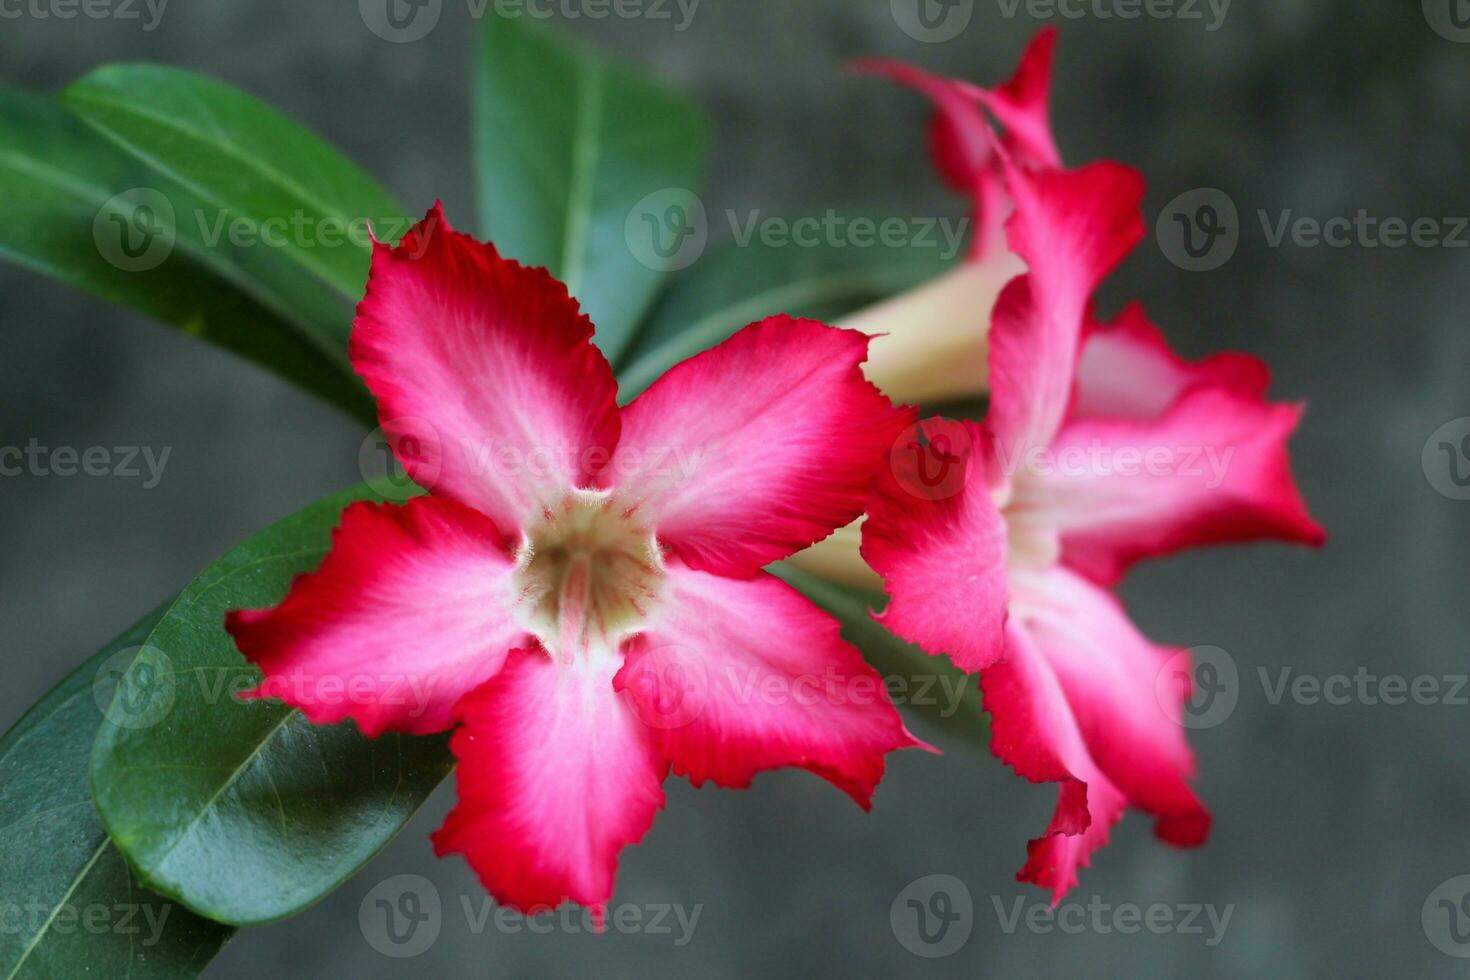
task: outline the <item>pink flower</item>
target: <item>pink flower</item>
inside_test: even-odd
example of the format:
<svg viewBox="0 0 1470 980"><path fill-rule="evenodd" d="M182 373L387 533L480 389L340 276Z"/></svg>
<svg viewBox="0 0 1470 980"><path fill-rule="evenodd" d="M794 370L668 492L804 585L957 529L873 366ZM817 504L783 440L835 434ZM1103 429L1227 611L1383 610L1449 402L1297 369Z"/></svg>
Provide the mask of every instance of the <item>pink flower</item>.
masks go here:
<svg viewBox="0 0 1470 980"><path fill-rule="evenodd" d="M1230 354L1190 363L1171 352L1137 306L1107 326L1091 322L1091 297L1096 286L1142 237L1140 175L1115 163L1098 163L1072 171L1037 169L1001 159L1013 212L1007 225L1010 248L1030 269L1000 294L989 335L990 402L985 423L928 421L890 455L863 530L862 555L883 578L891 600L880 620L896 634L979 674L996 755L1029 780L1060 783L1059 802L1046 833L1032 842L1020 879L1048 888L1059 902L1129 804L1154 815L1157 836L1180 847L1204 842L1211 818L1188 784L1195 768L1179 717L1188 691L1187 654L1147 641L1108 589L1134 561L1196 545L1273 538L1319 545L1324 534L1307 512L1290 473L1285 447L1302 408L1266 403L1267 368L1254 358Z"/></svg>
<svg viewBox="0 0 1470 980"><path fill-rule="evenodd" d="M818 773L867 808L889 750L914 746L876 675L838 634L838 624L763 569L859 516L881 455L913 420L861 377L868 338L807 320L772 316L678 366L621 410L610 366L592 342L593 328L561 283L451 229L438 206L394 248L378 245L350 344L353 363L378 399L383 426L408 473L433 493L398 506L361 503L346 509L321 568L298 579L279 606L231 613L227 625L242 652L265 673L255 697L280 697L320 725L353 719L365 734L455 732L459 803L434 839L438 853L462 852L498 901L526 910L573 902L599 908L612 895L618 852L641 838L664 801L662 782L670 768L694 781L744 788L762 770L793 765Z"/></svg>

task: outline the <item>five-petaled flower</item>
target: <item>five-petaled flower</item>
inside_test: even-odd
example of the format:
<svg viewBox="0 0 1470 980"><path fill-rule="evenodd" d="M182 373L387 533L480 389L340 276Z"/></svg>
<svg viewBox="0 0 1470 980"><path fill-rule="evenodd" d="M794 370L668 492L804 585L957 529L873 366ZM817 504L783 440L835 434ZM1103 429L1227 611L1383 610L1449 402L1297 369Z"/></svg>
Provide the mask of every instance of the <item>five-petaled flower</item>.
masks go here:
<svg viewBox="0 0 1470 980"><path fill-rule="evenodd" d="M438 206L393 249L379 243L351 339L351 360L377 398L383 426L407 471L433 492L398 506L362 502L346 509L321 568L298 579L278 607L231 613L227 625L242 652L265 673L256 697L278 694L321 725L353 719L366 734L455 731L459 803L434 838L438 853L463 852L496 899L524 910L570 901L598 908L610 899L619 849L640 839L664 801L662 783L670 768L695 782L743 788L758 771L794 765L818 773L867 807L890 750L914 746L875 673L839 635L837 623L764 569L859 516L882 455L915 416L890 404L861 374L868 338L808 320L772 316L676 367L622 409L610 365L592 343L593 328L563 284L451 229ZM873 697L761 697L812 678L866 683ZM422 706L388 694L388 686L408 676L431 695ZM327 685L383 697L319 697ZM698 465L652 465L675 457Z"/></svg>
<svg viewBox="0 0 1470 980"><path fill-rule="evenodd" d="M1267 368L1253 357L1229 354L1189 363L1171 351L1137 305L1106 326L1092 318L1092 292L1142 237L1140 175L1108 161L1070 171L997 141L974 177L1004 180L1009 249L1028 269L1003 289L989 318L977 311L973 330L988 340L989 407L983 424L928 420L897 446L880 474L862 536L862 556L882 577L891 599L880 620L898 635L979 674L995 754L1028 780L1060 783L1059 802L1045 835L1031 842L1021 879L1046 887L1059 902L1129 803L1156 816L1156 834L1177 846L1199 845L1208 833L1211 818L1188 784L1194 765L1180 720L1190 686L1185 656L1141 636L1108 588L1137 560L1197 545L1271 538L1315 544L1324 540L1292 480L1285 447L1302 409L1265 402ZM951 133L973 117L953 100L976 96L964 83L946 83L941 132Z"/></svg>

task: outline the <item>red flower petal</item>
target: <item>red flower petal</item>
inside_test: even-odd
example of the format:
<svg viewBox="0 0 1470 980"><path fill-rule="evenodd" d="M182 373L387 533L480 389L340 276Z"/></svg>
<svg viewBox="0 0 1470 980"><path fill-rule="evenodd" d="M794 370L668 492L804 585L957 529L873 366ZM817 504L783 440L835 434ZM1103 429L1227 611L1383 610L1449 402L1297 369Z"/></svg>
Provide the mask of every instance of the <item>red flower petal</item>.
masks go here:
<svg viewBox="0 0 1470 980"><path fill-rule="evenodd" d="M913 417L911 411L895 409L861 373L869 338L812 321L779 316L750 325L716 347L675 366L623 411L623 439L606 479L655 527L660 541L689 565L718 573L746 576L823 538L862 514L868 486L883 454Z"/></svg>
<svg viewBox="0 0 1470 980"><path fill-rule="evenodd" d="M923 745L906 731L880 677L839 634L838 623L790 587L765 572L746 580L728 579L674 564L669 569L669 591L655 625L633 644L614 684L634 699L639 714L678 774L687 774L696 787L708 779L724 787L746 788L757 772L789 765L807 769L841 788L866 809L884 770L887 751Z"/></svg>
<svg viewBox="0 0 1470 980"><path fill-rule="evenodd" d="M612 898L619 850L640 840L665 802L661 784L667 770L644 726L611 683L620 659L606 651L570 662L555 662L541 650L516 650L493 680L465 697L458 711L463 724L450 743L458 762L458 804L433 837L436 854L463 853L487 890L501 903L530 913L570 901L596 909Z"/></svg>
<svg viewBox="0 0 1470 980"><path fill-rule="evenodd" d="M607 361L591 342L593 327L563 286L541 268L528 268L501 257L493 247L451 230L438 204L395 248L376 244L366 296L359 306L349 350L354 365L378 399L382 426L410 475L421 485L487 513L507 534L514 534L531 514L559 502L571 488L586 485L592 472L618 442L617 388Z"/></svg>
<svg viewBox="0 0 1470 980"><path fill-rule="evenodd" d="M1020 162L1046 168L1061 167L1061 159L1052 134L1049 113L1052 59L1056 36L1055 28L1044 28L1029 43L1012 78L995 89L985 89L965 81L933 75L907 63L888 59L862 59L854 65L857 70L885 77L923 93L934 104L935 114L930 127L930 151L936 168L946 184L973 198L976 228L972 246L973 259L985 258L999 242L1001 226L1010 207L1002 172L993 146L995 139L984 106L1004 128L1001 144Z"/></svg>
<svg viewBox="0 0 1470 980"><path fill-rule="evenodd" d="M1311 517L1291 473L1286 444L1301 418L1300 405L1274 405L1218 387L1190 389L1158 420L1120 419L1077 419L1067 424L1052 446L1048 473L1016 482L1017 504L1062 534L1064 561L1103 583L1116 582L1133 562L1197 546L1273 539L1320 545L1326 540L1324 530Z"/></svg>
<svg viewBox="0 0 1470 980"><path fill-rule="evenodd" d="M1269 370L1264 362L1250 355L1225 351L1194 362L1187 361L1170 348L1161 331L1148 318L1140 303L1129 304L1112 324L1096 325L1086 334L1079 362L1072 415L1084 417L1156 418L1164 414L1183 392L1197 386L1219 387L1246 397L1263 398L1269 382Z"/></svg>
<svg viewBox="0 0 1470 980"><path fill-rule="evenodd" d="M417 497L401 507L359 503L344 510L329 552L318 571L298 577L284 600L272 609L231 611L225 624L242 653L266 674L260 687L246 697L276 697L299 709L315 724L334 724L351 717L368 736L388 730L420 735L449 729L456 700L497 673L508 650L528 641L510 610L512 563L491 520L453 501Z"/></svg>
<svg viewBox="0 0 1470 980"><path fill-rule="evenodd" d="M1024 879L1051 888L1059 901L1092 851L1106 843L1106 828L1120 816L1123 800L1156 816L1156 834L1165 841L1182 846L1200 845L1208 834L1210 817L1186 782L1195 769L1176 700L1160 700L1159 676L1175 651L1153 645L1141 636L1113 596L1063 569L1013 576L1014 601L1006 662L985 671L980 682L992 723L992 750L1029 780L1063 782L1057 815L1048 833L1084 837L1075 843L1034 841Z"/></svg>
<svg viewBox="0 0 1470 980"><path fill-rule="evenodd" d="M1069 171L1030 172L1008 164L1008 183L1017 206L1007 225L1011 250L1025 260L1030 271L1006 287L996 305L990 337L991 402L986 424L1004 454L1022 454L1032 447L1048 445L1064 419L1074 387L1081 335L1094 288L1145 234L1138 208L1143 194L1143 180L1136 171L1108 161Z"/></svg>
<svg viewBox="0 0 1470 980"><path fill-rule="evenodd" d="M984 671L979 679L983 699L991 720L991 751L1023 777L1034 782L1059 782L1057 806L1044 834L1028 843L1028 859L1016 879L1050 890L1054 907L1077 882L1077 871L1090 864L1090 855L1108 842L1110 829L1121 817L1127 800L1094 764L1057 679L1022 628L1013 622L1007 629L1008 660Z"/></svg>
<svg viewBox="0 0 1470 980"><path fill-rule="evenodd" d="M991 665L1002 653L1007 600L1007 529L993 499L986 469L984 437L978 425L932 419L910 429L910 437L894 447L878 477L863 528L862 557L882 577L891 600L878 618L890 631L932 653L947 653L958 668L972 672Z"/></svg>

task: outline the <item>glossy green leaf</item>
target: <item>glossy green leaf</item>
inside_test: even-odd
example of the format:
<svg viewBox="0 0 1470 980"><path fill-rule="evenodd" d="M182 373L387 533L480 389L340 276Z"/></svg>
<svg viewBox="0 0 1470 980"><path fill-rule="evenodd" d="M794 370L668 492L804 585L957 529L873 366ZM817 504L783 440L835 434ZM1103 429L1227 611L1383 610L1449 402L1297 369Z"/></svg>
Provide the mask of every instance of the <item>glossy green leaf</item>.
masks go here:
<svg viewBox="0 0 1470 980"><path fill-rule="evenodd" d="M61 99L86 122L151 168L165 193L182 192L194 213L179 213L178 222L212 247L237 259L252 252L269 253L312 275L355 304L363 292L371 256L369 224L384 241L396 241L411 225L404 212L371 177L332 146L265 103L222 82L176 68L138 63L104 65L65 88ZM333 339L345 354L348 322ZM283 277L293 290L305 288Z"/></svg>
<svg viewBox="0 0 1470 980"><path fill-rule="evenodd" d="M862 651L866 659L887 681L896 703L938 731L944 731L980 747L988 738L988 722L984 715L977 680L954 667L946 658L928 656L919 648L904 642L872 619L869 610L882 607L886 598L825 580L787 564L778 564L770 570L806 595L812 601L839 620L843 636Z"/></svg>
<svg viewBox="0 0 1470 980"><path fill-rule="evenodd" d="M313 726L300 713L272 702L239 702L233 694L254 687L260 673L245 662L222 627L226 611L279 603L294 576L319 565L344 505L372 495L361 487L323 501L254 536L208 568L166 610L119 688L117 707L99 732L92 759L92 781L98 810L114 840L148 886L216 920L245 926L296 914L341 884L389 841L453 767L445 738L363 737L354 725Z"/></svg>
<svg viewBox="0 0 1470 980"><path fill-rule="evenodd" d="M165 221L159 210L176 208L153 187L157 180L145 165L118 150L54 100L0 88L0 237L0 256L108 300L130 307L251 359L363 419L373 418L373 405L347 364L344 347L330 352L309 317L346 324L350 313L345 303L294 307L283 296L270 299L246 266L222 262L225 256ZM244 255L258 266L271 258L258 250Z"/></svg>
<svg viewBox="0 0 1470 980"><path fill-rule="evenodd" d="M825 245L814 247L773 247L754 237L744 244L732 241L702 257L676 281L654 311L619 368L620 398L630 400L676 363L716 345L748 323L779 313L830 320L943 274L950 261L938 247L872 245L868 247Z"/></svg>
<svg viewBox="0 0 1470 980"><path fill-rule="evenodd" d="M611 358L617 358L648 308L670 263L642 246L640 204L661 218L668 207L692 206L708 139L702 110L673 89L558 36L526 18L485 17L474 92L474 143L482 230L504 254L526 264L544 266L565 283L597 326L598 345Z"/></svg>
<svg viewBox="0 0 1470 980"><path fill-rule="evenodd" d="M10 980L85 977L180 978L197 976L233 933L231 929L196 916L176 904L143 889L107 837L93 807L87 764L93 740L119 677L161 615L160 610L114 640L43 698L0 742L0 882L0 977Z"/></svg>

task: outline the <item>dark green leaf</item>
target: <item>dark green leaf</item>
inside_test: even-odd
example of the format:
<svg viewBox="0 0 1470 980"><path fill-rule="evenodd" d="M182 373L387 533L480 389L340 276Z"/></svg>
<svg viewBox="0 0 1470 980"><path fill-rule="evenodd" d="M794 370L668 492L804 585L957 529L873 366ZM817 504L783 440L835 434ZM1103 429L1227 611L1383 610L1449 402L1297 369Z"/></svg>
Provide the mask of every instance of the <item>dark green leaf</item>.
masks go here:
<svg viewBox="0 0 1470 980"><path fill-rule="evenodd" d="M226 611L279 603L294 576L319 565L344 505L372 495L361 487L323 501L258 534L212 565L171 604L146 640L146 648L120 684L117 707L99 732L92 760L93 789L105 826L148 886L209 917L240 926L291 916L326 895L362 866L391 839L453 767L446 739L386 735L376 741L362 737L354 725L313 726L299 713L272 702L238 702L232 694L254 687L260 673L245 662L222 627Z"/></svg>
<svg viewBox="0 0 1470 980"><path fill-rule="evenodd" d="M743 245L731 242L707 254L677 280L655 310L619 370L620 398L630 400L675 364L717 344L748 323L779 313L830 320L940 275L948 265L941 248L873 245L869 247L823 245L816 247L773 247L754 237Z"/></svg>
<svg viewBox="0 0 1470 980"><path fill-rule="evenodd" d="M841 622L843 636L861 650L870 664L892 684L895 700L939 731L949 732L979 747L988 740L988 728L976 679L957 669L945 658L927 656L922 650L901 640L872 619L868 611L883 606L884 597L824 580L786 564L775 565L771 570Z"/></svg>
<svg viewBox="0 0 1470 980"><path fill-rule="evenodd" d="M705 118L697 106L666 86L559 37L524 18L485 17L474 97L474 140L482 229L503 253L526 264L544 266L565 283L596 325L598 345L611 358L618 357L653 298L668 263L636 247L628 232L642 229L634 209L641 204L658 212L693 200L707 142Z"/></svg>
<svg viewBox="0 0 1470 980"><path fill-rule="evenodd" d="M374 406L346 363L345 348L330 352L304 318L309 311L267 304L247 272L236 265L224 276L218 252L160 222L156 175L97 135L54 100L0 88L0 232L0 255L108 300L136 309L258 362L361 418L372 419ZM324 316L347 323L347 307L335 302Z"/></svg>
<svg viewBox="0 0 1470 980"><path fill-rule="evenodd" d="M94 737L121 671L125 670L161 614L161 609L116 639L50 692L0 742L0 880L6 884L0 899L0 976L7 978L131 977L138 979L196 977L230 937L232 929L203 919L141 887L108 839L94 811L88 777L88 761Z"/></svg>
<svg viewBox="0 0 1470 980"><path fill-rule="evenodd" d="M118 64L100 67L67 87L61 98L81 118L153 170L161 187L172 199L179 191L193 213L177 215L180 226L236 261L253 252L268 253L318 279L354 303L362 296L370 260L369 222L383 240L395 241L410 227L403 211L370 176L319 137L259 100L224 83L180 69L150 64ZM348 321L341 321L334 348L345 352Z"/></svg>

